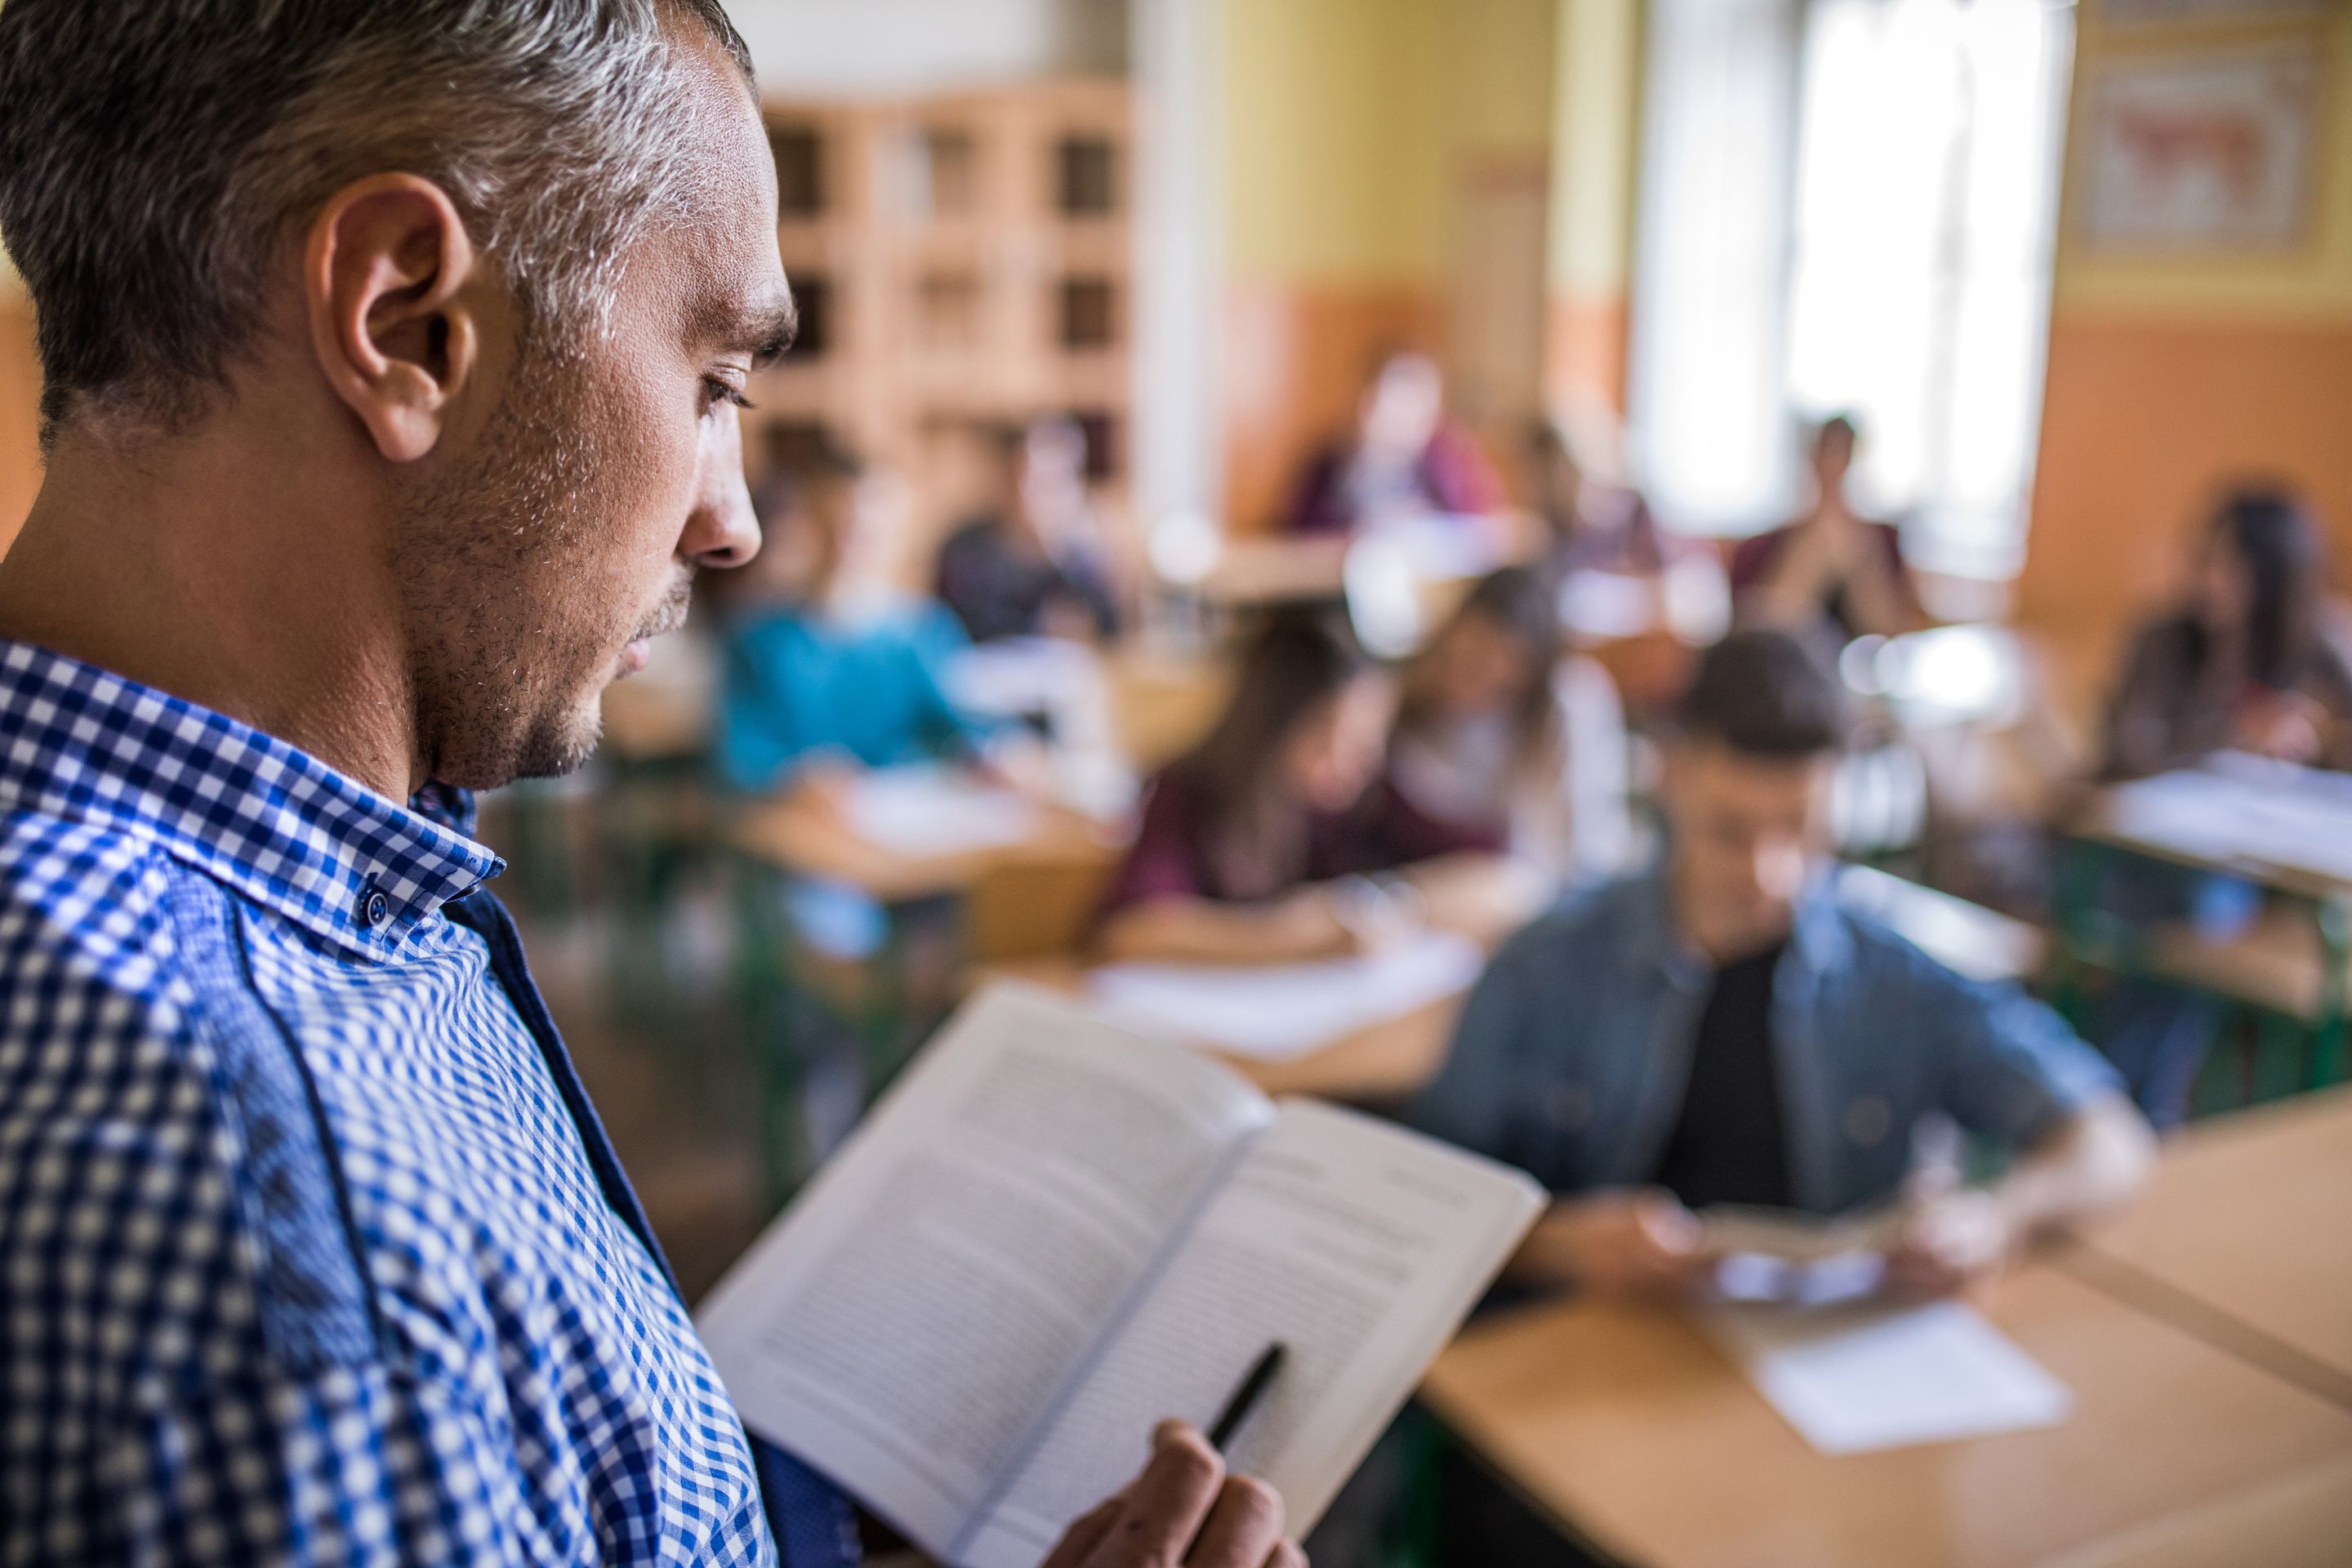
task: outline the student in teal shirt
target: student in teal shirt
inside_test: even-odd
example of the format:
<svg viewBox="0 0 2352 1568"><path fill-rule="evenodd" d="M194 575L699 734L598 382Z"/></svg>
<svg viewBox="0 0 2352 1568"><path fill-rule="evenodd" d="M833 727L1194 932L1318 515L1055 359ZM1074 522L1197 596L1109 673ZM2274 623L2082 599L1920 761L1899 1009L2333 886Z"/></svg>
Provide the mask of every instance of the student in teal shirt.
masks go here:
<svg viewBox="0 0 2352 1568"><path fill-rule="evenodd" d="M723 611L724 661L717 752L719 772L728 785L748 792L767 792L793 783L813 765L880 767L976 755L983 731L950 697L941 680L944 666L966 642L952 616L935 601L908 598L848 602L875 506L856 458L830 446L803 459L782 482L763 487L758 498L766 545Z"/></svg>

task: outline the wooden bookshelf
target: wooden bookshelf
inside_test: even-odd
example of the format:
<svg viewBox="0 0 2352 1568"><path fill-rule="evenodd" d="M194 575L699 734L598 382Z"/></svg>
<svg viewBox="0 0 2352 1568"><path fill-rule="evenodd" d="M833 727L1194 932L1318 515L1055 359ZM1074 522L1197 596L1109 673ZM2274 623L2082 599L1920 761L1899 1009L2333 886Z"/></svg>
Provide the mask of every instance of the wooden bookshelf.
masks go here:
<svg viewBox="0 0 2352 1568"><path fill-rule="evenodd" d="M916 518L908 574L921 576L937 537L971 501L956 449L976 422L1023 421L1049 411L1074 415L1089 433L1089 461L1107 516L1126 516L1131 409L1132 117L1129 84L1120 78L1077 78L889 100L836 103L771 100L765 110L780 176L780 248L804 312L803 342L754 384L748 446L754 463L822 432L908 478Z"/></svg>

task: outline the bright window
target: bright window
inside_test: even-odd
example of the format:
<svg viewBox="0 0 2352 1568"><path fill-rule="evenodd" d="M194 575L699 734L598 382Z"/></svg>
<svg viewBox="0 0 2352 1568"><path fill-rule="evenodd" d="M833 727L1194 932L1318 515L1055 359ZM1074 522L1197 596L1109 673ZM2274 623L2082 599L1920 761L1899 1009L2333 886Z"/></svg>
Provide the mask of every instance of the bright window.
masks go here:
<svg viewBox="0 0 2352 1568"><path fill-rule="evenodd" d="M1852 411L1865 431L1858 500L1906 523L1906 537L1923 565L1986 577L2011 574L2020 557L2039 414L2064 90L2072 40L2072 11L2037 0L1661 0L1654 16L1631 416L1641 473L1662 505L1690 525L1735 533L1771 525L1801 501L1798 446L1806 426L1831 411Z"/></svg>

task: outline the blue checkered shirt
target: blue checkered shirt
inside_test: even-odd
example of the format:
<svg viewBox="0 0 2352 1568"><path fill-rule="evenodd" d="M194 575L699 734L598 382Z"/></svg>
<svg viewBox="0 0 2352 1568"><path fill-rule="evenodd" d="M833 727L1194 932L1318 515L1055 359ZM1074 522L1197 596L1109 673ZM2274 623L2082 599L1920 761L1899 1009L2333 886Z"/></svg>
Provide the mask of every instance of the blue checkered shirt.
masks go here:
<svg viewBox="0 0 2352 1568"><path fill-rule="evenodd" d="M846 1505L812 1472L744 1435L521 963L511 924L480 885L501 866L467 834L471 804L451 792L399 806L265 733L26 644L0 641L0 1563L771 1563L832 1568L855 1555Z"/></svg>

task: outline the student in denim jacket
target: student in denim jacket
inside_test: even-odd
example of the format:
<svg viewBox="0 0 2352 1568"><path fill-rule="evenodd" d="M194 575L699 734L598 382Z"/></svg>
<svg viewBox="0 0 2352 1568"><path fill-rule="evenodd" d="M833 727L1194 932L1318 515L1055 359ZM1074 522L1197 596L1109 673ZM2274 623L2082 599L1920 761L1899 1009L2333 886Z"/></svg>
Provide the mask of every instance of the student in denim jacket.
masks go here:
<svg viewBox="0 0 2352 1568"><path fill-rule="evenodd" d="M1716 1205L1765 1205L1830 1215L1905 1198L1910 1205L1889 1259L1889 1283L1906 1294L1941 1294L1994 1270L2032 1231L2114 1204L2136 1188L2149 1161L2150 1137L2106 1064L2052 1012L2011 987L1971 983L1940 965L1885 927L1838 906L1826 873L1828 789L1845 727L1836 679L1789 633L1738 633L1705 656L1667 747L1662 793L1669 847L1658 867L1567 904L1521 931L1499 952L1469 1001L1448 1060L1414 1115L1428 1131L1527 1168L1561 1196L1521 1251L1518 1273L1606 1292L1678 1291L1710 1274L1694 1211ZM2009 1175L1988 1186L1906 1189L1915 1123L1937 1112L2017 1154Z"/></svg>

